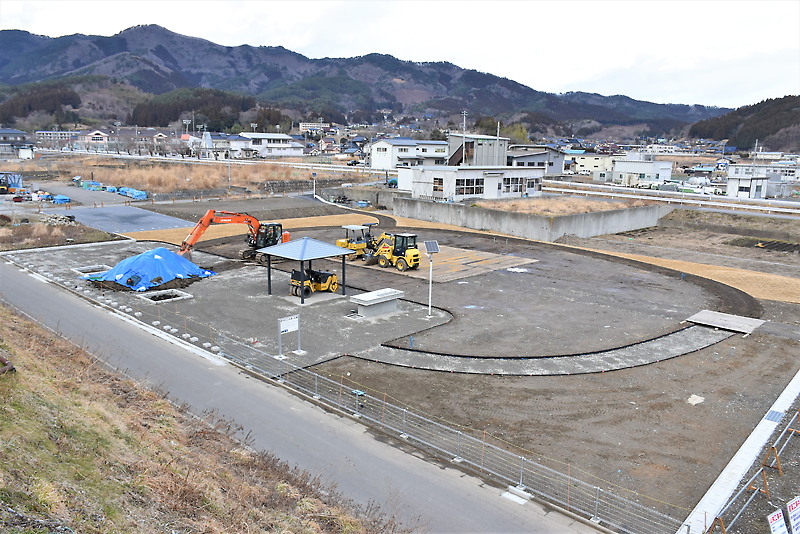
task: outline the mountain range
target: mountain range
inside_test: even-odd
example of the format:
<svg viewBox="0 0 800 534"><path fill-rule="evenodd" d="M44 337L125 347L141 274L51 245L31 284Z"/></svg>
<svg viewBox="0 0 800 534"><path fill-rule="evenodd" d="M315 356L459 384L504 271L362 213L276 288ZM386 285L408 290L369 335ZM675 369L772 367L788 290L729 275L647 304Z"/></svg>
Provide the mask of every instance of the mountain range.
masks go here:
<svg viewBox="0 0 800 534"><path fill-rule="evenodd" d="M578 92L555 94L535 90L512 80L442 62L419 63L399 60L389 55L371 54L357 57L312 59L281 47L222 46L206 40L177 34L157 25L135 26L110 37L78 34L54 38L17 30L0 30L0 83L12 86L78 76L101 75L116 83L124 83L156 96L181 88L212 88L254 96L259 103L297 111L308 116L320 115L350 117L358 111L366 121L389 109L393 114L424 113L439 117L455 115L465 109L474 115L488 115L517 121L522 115L544 117L548 120L600 128L604 125L645 125L654 133L662 133L702 120L719 116L732 110L701 105L659 104L635 100L625 96L607 96Z"/></svg>

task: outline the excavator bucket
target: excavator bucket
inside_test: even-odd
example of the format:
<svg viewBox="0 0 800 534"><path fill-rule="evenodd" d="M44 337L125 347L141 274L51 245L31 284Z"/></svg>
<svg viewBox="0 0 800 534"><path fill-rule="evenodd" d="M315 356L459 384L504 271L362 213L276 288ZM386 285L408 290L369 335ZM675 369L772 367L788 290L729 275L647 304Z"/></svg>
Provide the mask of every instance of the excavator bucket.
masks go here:
<svg viewBox="0 0 800 534"><path fill-rule="evenodd" d="M377 264L379 259L379 255L375 254L367 253L365 254L364 255L364 260L366 265L373 265Z"/></svg>

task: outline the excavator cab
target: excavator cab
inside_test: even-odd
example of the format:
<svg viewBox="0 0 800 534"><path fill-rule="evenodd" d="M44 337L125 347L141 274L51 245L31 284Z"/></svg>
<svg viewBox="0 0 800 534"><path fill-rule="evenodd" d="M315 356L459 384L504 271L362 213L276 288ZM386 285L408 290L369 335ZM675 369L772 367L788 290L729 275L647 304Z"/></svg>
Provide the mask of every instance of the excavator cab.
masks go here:
<svg viewBox="0 0 800 534"><path fill-rule="evenodd" d="M255 248L262 248L274 245L282 242L283 236L282 225L278 223L261 223L258 229L255 240Z"/></svg>

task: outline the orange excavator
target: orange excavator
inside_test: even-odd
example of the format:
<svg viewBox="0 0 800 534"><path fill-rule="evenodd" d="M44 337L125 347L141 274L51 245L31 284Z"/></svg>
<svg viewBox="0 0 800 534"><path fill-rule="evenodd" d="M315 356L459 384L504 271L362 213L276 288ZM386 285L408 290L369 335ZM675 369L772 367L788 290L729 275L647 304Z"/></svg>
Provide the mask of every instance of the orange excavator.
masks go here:
<svg viewBox="0 0 800 534"><path fill-rule="evenodd" d="M290 233L283 230L281 223L261 223L254 217L248 214L223 211L208 210L182 243L178 254L185 257L191 258L191 250L196 243L212 223L233 224L248 224L249 232L245 241L250 247L239 251L240 259L255 259L258 263L265 264L267 260L266 255L256 252L258 249L289 241Z"/></svg>

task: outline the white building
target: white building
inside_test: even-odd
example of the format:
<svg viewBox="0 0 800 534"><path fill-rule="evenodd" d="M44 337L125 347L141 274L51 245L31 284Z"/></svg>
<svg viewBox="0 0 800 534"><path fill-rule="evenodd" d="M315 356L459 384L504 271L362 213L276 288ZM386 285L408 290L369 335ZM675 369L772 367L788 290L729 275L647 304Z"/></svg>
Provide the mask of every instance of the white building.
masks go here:
<svg viewBox="0 0 800 534"><path fill-rule="evenodd" d="M656 144L647 145L647 146L644 150L644 152L652 154L673 154L679 151L677 149L674 145Z"/></svg>
<svg viewBox="0 0 800 534"><path fill-rule="evenodd" d="M574 162L574 173L581 175L592 176L594 180L598 180L602 181L611 180L615 159L623 159L625 155L596 154L595 153L586 153L580 154L570 155Z"/></svg>
<svg viewBox="0 0 800 534"><path fill-rule="evenodd" d="M766 177L750 177L732 178L728 177L726 195L731 197L744 198L762 199L766 198L767 190L767 186L769 179Z"/></svg>
<svg viewBox="0 0 800 534"><path fill-rule="evenodd" d="M385 170L406 167L444 165L447 163L447 141L415 140L408 138L388 138L379 140L371 144L369 151L371 168Z"/></svg>
<svg viewBox="0 0 800 534"><path fill-rule="evenodd" d="M780 176L781 181L793 181L800 177L800 173L798 173L798 163L795 161L779 161L774 163L764 164L729 164L727 168L728 179L735 178L766 178L774 176Z"/></svg>
<svg viewBox="0 0 800 534"><path fill-rule="evenodd" d="M625 159L613 159L613 166L611 180L615 183L619 183L624 186L635 187L641 182L657 182L662 183L671 179L672 163L667 161L656 161L654 155L636 152L630 152L625 155Z"/></svg>
<svg viewBox="0 0 800 534"><path fill-rule="evenodd" d="M412 192L412 198L458 201L468 198L490 199L541 196L542 192L542 180L545 172L544 168L534 167L468 166L457 167L449 166L436 166L432 167L411 167L398 169L398 189Z"/></svg>
<svg viewBox="0 0 800 534"><path fill-rule="evenodd" d="M317 122L303 122L299 123L299 133L304 133L308 131L316 131L331 127L331 123Z"/></svg>
<svg viewBox="0 0 800 534"><path fill-rule="evenodd" d="M287 134L273 133L243 132L238 135L251 140L249 147L255 151L259 157L265 158L274 157L303 157L303 145L296 141Z"/></svg>

